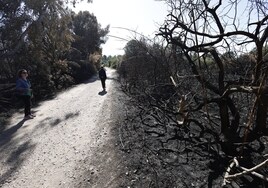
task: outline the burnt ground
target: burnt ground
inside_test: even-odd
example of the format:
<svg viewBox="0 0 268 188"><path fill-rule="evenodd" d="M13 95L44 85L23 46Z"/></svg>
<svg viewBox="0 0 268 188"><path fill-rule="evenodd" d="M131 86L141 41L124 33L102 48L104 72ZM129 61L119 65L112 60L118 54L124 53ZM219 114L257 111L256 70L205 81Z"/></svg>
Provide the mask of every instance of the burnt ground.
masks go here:
<svg viewBox="0 0 268 188"><path fill-rule="evenodd" d="M116 132L120 135L117 145L122 152L122 156L126 159L125 164L128 170L125 171L124 185L128 187L142 187L165 188L176 187L180 188L195 187L222 187L225 173L232 160L235 155L239 154L239 150L232 153L228 143L216 143L207 139L212 135L206 134L197 139L195 135L190 132L185 132L184 129L177 129L175 136L173 126L164 128L151 122L151 124L145 121L141 121L145 116L144 108L141 110L141 105L131 98L126 99L126 95L121 102L125 101L124 108L121 113L120 126ZM267 159L267 147L268 139L264 135L260 139L246 145L243 150L243 156L238 159L240 165L247 168L251 168ZM250 188L261 187L268 187L268 183L250 174L235 179L224 187L246 187ZM266 166L257 171L266 176L268 175L268 168ZM230 174L241 172L238 168L233 168Z"/></svg>

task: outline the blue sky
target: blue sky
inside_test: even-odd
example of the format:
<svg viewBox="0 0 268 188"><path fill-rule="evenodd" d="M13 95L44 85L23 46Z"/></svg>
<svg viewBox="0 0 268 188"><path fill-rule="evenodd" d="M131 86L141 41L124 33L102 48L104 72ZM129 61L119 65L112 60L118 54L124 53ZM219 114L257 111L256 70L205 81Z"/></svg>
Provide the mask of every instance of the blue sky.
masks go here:
<svg viewBox="0 0 268 188"><path fill-rule="evenodd" d="M83 2L76 5L75 12L82 11L86 10L92 13L96 16L98 21L103 28L110 24L110 31L109 35L118 37L123 38L128 40L135 37L135 33L121 28L125 28L133 30L146 36L147 37L153 38L155 33L158 29L160 25L164 22L165 18L168 13L167 9L167 5L161 1L149 0L93 0L93 3L89 3ZM102 46L104 55L116 55L124 53L123 49L127 41L118 39L113 37L109 37L108 41Z"/></svg>

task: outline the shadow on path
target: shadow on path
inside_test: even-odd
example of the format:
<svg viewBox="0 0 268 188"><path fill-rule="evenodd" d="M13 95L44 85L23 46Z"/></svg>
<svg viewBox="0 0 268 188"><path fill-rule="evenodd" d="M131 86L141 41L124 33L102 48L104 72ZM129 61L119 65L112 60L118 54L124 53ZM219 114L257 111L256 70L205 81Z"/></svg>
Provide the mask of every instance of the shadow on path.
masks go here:
<svg viewBox="0 0 268 188"><path fill-rule="evenodd" d="M24 120L22 120L18 123L10 128L4 131L0 134L0 147L4 145L6 143L11 140L12 135L21 127L22 127L22 126L26 120L22 119Z"/></svg>
<svg viewBox="0 0 268 188"><path fill-rule="evenodd" d="M6 164L8 167L8 169L2 174L0 174L0 187L2 187L2 185L6 183L11 182L10 178L11 178L16 171L22 167L24 162L32 153L32 151L35 147L36 146L29 141L28 141L18 145L18 147L13 151L12 151L9 157L6 162Z"/></svg>
<svg viewBox="0 0 268 188"><path fill-rule="evenodd" d="M23 119L15 125L4 131L0 134L0 155L2 155L2 153L8 153L9 157L6 159L5 163L1 164L2 165L6 166L7 169L2 171L3 172L0 176L0 186L1 188L4 183L11 181L12 180L9 180L13 175L21 167L24 162L32 152L31 152L35 147L35 145L31 143L31 141L22 142L20 143L11 141L13 136L23 125L26 120ZM9 145L13 145L13 149L9 151L4 147L8 146L9 148Z"/></svg>
<svg viewBox="0 0 268 188"><path fill-rule="evenodd" d="M69 113L65 114L65 117L63 119L59 118L54 119L54 120L49 124L53 127L59 124L63 121L65 121L69 119L74 118L80 115L80 112L76 112L74 113Z"/></svg>

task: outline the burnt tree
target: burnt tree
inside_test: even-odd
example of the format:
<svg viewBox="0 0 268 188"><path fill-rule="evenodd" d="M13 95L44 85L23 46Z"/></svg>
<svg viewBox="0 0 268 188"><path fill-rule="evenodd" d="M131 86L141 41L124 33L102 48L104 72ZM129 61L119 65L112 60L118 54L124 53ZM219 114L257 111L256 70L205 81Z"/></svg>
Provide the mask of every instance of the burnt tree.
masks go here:
<svg viewBox="0 0 268 188"><path fill-rule="evenodd" d="M259 134L267 133L267 87L266 83L268 70L267 63L267 55L264 49L267 44L268 32L267 22L268 18L267 9L267 2L261 1L251 1L246 4L238 1L231 2L199 0L190 1L178 0L173 1L168 1L171 9L169 14L165 23L160 29L159 35L165 38L168 44L181 49L190 68L188 75L180 75L179 71L176 79L186 79L190 74L194 79L192 83L196 82L200 83L199 88L193 87L190 93L194 102L189 102L187 111L193 113L202 111L212 126L214 122L211 121L212 113L219 118L219 124L221 128L221 134L229 141L244 141L257 138ZM246 54L249 55L254 59L250 63L246 62L241 66L248 68L243 71L237 71L239 57ZM227 61L222 54L229 54L234 51L235 57L233 62ZM213 108L217 110L216 114L209 109ZM243 12L239 11L243 7Z"/></svg>

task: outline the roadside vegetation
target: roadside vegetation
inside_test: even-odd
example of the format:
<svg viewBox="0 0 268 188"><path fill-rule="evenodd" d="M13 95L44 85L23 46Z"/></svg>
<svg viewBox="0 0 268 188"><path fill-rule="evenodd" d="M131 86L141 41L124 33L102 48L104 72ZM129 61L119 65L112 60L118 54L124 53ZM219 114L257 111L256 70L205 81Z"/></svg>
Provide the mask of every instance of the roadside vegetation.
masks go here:
<svg viewBox="0 0 268 188"><path fill-rule="evenodd" d="M139 183L150 185L149 187L218 187L222 186L231 187L267 187L267 138L268 134L267 119L267 78L268 48L267 44L268 32L267 1L228 2L199 0L193 1L175 0L177 1L167 1L170 7L170 13L154 40L142 37L128 42L125 48L125 53L118 68L122 88L132 99L132 108L135 108L135 113L126 111L127 121L124 126L125 130L122 134L122 138L125 142L124 146L131 150L141 164L136 163L136 167L144 168L143 175L147 174L148 180L140 179ZM244 6L244 11L240 12L239 6Z"/></svg>
<svg viewBox="0 0 268 188"><path fill-rule="evenodd" d="M23 68L28 70L30 79L34 93L34 101L43 100L54 95L54 93L86 80L95 74L100 65L101 57L102 53L101 46L106 40L106 36L109 32L109 26L102 28L93 14L86 11L77 13L74 13L70 8L81 1L66 2L62 0L58 0L48 1L44 0L38 1L29 1L23 0L15 1L1 0L0 5L1 24L0 31L0 60L1 64L0 69L0 105L1 123L0 130L4 128L3 123L12 109L19 106L14 90L18 70Z"/></svg>

